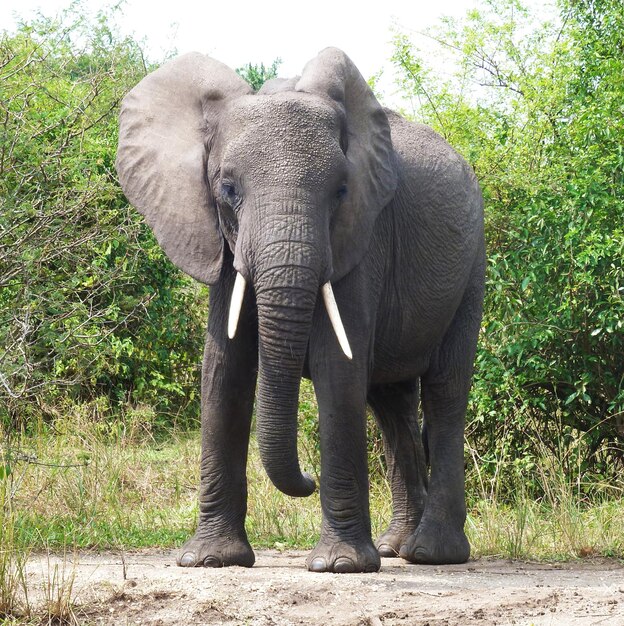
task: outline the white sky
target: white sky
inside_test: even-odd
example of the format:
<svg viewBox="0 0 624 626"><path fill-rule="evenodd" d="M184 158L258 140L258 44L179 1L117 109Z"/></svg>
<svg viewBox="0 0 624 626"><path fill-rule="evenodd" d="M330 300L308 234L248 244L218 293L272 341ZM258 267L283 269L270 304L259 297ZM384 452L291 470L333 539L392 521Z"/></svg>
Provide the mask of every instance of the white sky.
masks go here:
<svg viewBox="0 0 624 626"><path fill-rule="evenodd" d="M193 50L209 54L232 67L239 67L249 62L270 64L276 58L281 57L280 75L291 76L301 73L304 64L326 46L335 46L344 49L367 79L388 63L391 53L391 27L395 23L402 29L423 30L435 23L442 14L458 16L477 4L479 0L381 0L373 4L364 1L312 0L301 2L294 0L180 0L167 1L149 0L126 0L120 25L123 34L133 34L139 39L145 38L150 56L155 59L162 57L163 53L175 48L181 53ZM13 15L29 18L38 7L46 15L55 15L68 4L69 0L1 0L0 5L0 29L13 30L15 23ZM102 7L105 3L95 0L88 0L83 4L94 9Z"/></svg>
<svg viewBox="0 0 624 626"><path fill-rule="evenodd" d="M469 8L485 4L483 0L380 0L374 4L361 0L308 0L304 2L291 0L125 0L120 26L122 32L145 40L150 58L158 61L166 52L176 49L181 53L193 50L208 54L235 69L249 62L269 64L278 57L283 60L278 73L283 76L299 75L306 62L328 45L339 47L349 55L366 79L384 68L384 78L379 87L383 90L387 101L392 101L393 83L390 63L392 30L393 24L416 37L416 33L434 25L443 14L461 18ZM69 4L69 0L0 0L0 30L14 28L14 15L30 18L36 9L52 17ZM84 0L83 6L96 10L109 3L96 0ZM416 43L426 45L427 41L420 37ZM543 0L529 0L533 4Z"/></svg>

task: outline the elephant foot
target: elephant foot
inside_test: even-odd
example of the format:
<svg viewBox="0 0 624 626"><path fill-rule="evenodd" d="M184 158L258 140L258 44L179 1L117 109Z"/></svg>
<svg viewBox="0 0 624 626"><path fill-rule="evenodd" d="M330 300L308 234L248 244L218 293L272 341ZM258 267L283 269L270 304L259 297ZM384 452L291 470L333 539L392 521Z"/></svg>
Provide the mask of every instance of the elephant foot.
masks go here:
<svg viewBox="0 0 624 626"><path fill-rule="evenodd" d="M465 563L470 555L470 546L463 529L458 531L450 528L444 524L436 522L427 522L420 524L414 533L410 535L400 547L399 552L400 557L413 563L428 564L452 564Z"/></svg>
<svg viewBox="0 0 624 626"><path fill-rule="evenodd" d="M390 558L399 557L400 548L406 541L409 537L416 529L416 525L410 525L406 523L399 523L393 521L385 532L379 537L375 543L378 552L381 557Z"/></svg>
<svg viewBox="0 0 624 626"><path fill-rule="evenodd" d="M377 551L369 538L358 541L328 541L321 540L309 555L306 562L308 570L313 572L353 573L374 572L379 571L381 563L379 555Z"/></svg>
<svg viewBox="0 0 624 626"><path fill-rule="evenodd" d="M230 566L252 567L255 561L255 555L248 541L239 537L224 537L209 539L196 535L185 543L178 554L177 565L183 567L209 567L216 568Z"/></svg>

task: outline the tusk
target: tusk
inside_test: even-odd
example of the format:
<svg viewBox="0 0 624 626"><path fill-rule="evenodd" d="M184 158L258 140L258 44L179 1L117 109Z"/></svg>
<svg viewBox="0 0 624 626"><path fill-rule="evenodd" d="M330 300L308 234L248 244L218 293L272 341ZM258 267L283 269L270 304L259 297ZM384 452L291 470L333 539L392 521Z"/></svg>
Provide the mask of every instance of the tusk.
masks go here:
<svg viewBox="0 0 624 626"><path fill-rule="evenodd" d="M348 341L344 327L342 323L337 305L330 282L326 282L322 287L322 294L326 309L333 328L339 343L344 353L348 359L352 360L352 353Z"/></svg>
<svg viewBox="0 0 624 626"><path fill-rule="evenodd" d="M246 282L243 276L239 273L237 273L232 293L229 315L228 326L228 336L231 340L235 337L236 332L244 295Z"/></svg>

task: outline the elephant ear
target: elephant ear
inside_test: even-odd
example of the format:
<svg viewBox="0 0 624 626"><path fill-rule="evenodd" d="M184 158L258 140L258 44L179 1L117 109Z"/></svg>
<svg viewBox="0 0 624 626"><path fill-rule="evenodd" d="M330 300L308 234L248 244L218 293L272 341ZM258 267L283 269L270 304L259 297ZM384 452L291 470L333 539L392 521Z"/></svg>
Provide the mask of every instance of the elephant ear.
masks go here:
<svg viewBox="0 0 624 626"><path fill-rule="evenodd" d="M232 70L218 61L197 53L190 53L172 60L147 76L125 96L121 107L118 151L116 165L120 182L128 200L143 214L165 252L178 267L199 281L210 284L218 280L223 256L223 239L218 227L216 209L207 182L208 147L221 111L227 100L252 92L251 88Z"/></svg>
<svg viewBox="0 0 624 626"><path fill-rule="evenodd" d="M348 166L347 194L333 219L331 238L333 262L332 280L337 280L346 274L362 259L370 242L375 221L381 211L389 202L395 193L397 182L395 158L387 116L357 68L344 52L335 48L327 48L307 64L295 90L329 97L344 114L346 126L346 155Z"/></svg>

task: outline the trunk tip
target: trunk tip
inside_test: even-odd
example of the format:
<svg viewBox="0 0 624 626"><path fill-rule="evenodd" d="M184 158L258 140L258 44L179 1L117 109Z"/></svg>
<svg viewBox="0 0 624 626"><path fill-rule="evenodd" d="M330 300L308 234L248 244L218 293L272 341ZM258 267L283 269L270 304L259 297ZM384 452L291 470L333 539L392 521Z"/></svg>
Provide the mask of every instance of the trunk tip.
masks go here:
<svg viewBox="0 0 624 626"><path fill-rule="evenodd" d="M270 476L272 481L278 489L287 495L293 497L307 497L313 494L316 488L316 483L313 477L308 472L301 472L300 479L295 482L297 483L289 482L288 484L284 484L280 481L276 481Z"/></svg>
<svg viewBox="0 0 624 626"><path fill-rule="evenodd" d="M303 482L306 488L306 492L302 494L303 498L309 496L313 494L316 488L316 483L313 477L307 472L302 472Z"/></svg>

